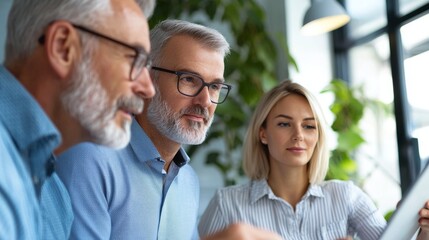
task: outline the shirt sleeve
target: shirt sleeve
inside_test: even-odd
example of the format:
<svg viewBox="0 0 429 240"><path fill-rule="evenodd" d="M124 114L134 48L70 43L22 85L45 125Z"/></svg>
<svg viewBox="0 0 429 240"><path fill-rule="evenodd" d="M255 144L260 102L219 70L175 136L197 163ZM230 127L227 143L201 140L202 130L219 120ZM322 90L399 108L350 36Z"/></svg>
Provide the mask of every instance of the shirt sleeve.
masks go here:
<svg viewBox="0 0 429 240"><path fill-rule="evenodd" d="M198 229L200 237L204 237L212 234L226 228L227 224L225 220L224 211L222 207L222 194L219 189L209 203L202 216L199 222Z"/></svg>
<svg viewBox="0 0 429 240"><path fill-rule="evenodd" d="M37 202L32 183L29 178L27 171L20 157L16 152L10 151L14 146L3 140L8 138L4 136L0 124L0 240L19 239L27 239L39 236L40 232L39 210L37 207Z"/></svg>
<svg viewBox="0 0 429 240"><path fill-rule="evenodd" d="M0 183L0 211L1 215L0 220L0 239L17 239L18 225L16 222L19 219L16 219L17 215L16 209L11 198L11 197L3 186Z"/></svg>
<svg viewBox="0 0 429 240"><path fill-rule="evenodd" d="M350 202L352 209L350 217L349 216L350 225L356 232L359 238L363 240L379 239L386 225L386 221L382 215L368 195L363 192L360 188L356 186L351 182L349 182L350 195Z"/></svg>
<svg viewBox="0 0 429 240"><path fill-rule="evenodd" d="M57 173L65 185L69 193L72 204L74 219L71 231L70 239L109 239L111 231L111 219L108 210L107 192L109 191L108 176L108 169L105 162L107 154L94 145L89 143L86 143L75 146L58 157L56 169Z"/></svg>

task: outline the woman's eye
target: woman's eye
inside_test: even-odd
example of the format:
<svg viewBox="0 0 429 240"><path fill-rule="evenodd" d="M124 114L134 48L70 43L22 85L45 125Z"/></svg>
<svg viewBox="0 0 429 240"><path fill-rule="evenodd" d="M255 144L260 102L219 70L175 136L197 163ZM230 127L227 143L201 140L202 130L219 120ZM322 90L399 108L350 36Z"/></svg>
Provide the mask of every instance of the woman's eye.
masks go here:
<svg viewBox="0 0 429 240"><path fill-rule="evenodd" d="M285 122L282 122L278 123L278 126L282 127L286 127L290 126L290 123Z"/></svg>
<svg viewBox="0 0 429 240"><path fill-rule="evenodd" d="M316 126L312 125L305 125L304 128L307 129L316 129Z"/></svg>

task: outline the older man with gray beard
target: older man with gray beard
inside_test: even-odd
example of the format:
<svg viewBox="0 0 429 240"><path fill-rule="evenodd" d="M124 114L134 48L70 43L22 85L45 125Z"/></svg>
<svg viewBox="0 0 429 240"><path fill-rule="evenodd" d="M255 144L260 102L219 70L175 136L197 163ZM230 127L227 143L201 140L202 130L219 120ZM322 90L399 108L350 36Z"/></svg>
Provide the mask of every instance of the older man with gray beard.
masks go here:
<svg viewBox="0 0 429 240"><path fill-rule="evenodd" d="M72 220L70 200L64 186L53 171L54 153L58 154L80 142L89 141L115 148L125 147L130 137L131 115L139 113L143 110L143 98L151 98L155 93L148 71L150 64L149 54L150 46L147 19L154 7L154 1L113 0L14 0L8 19L5 63L0 69L0 239L67 239L70 227L66 224ZM65 224L56 225L60 221Z"/></svg>

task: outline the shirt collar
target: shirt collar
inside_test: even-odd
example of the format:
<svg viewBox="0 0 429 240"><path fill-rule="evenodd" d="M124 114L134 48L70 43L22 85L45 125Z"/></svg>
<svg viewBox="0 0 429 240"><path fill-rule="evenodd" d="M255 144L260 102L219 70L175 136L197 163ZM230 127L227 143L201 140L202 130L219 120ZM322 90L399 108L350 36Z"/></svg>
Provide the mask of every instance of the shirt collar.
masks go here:
<svg viewBox="0 0 429 240"><path fill-rule="evenodd" d="M274 195L266 180L264 179L260 180L252 180L250 184L251 184L250 200L252 204L254 203L266 195L269 197Z"/></svg>
<svg viewBox="0 0 429 240"><path fill-rule="evenodd" d="M323 188L319 185L312 185L314 184L310 185L308 190L306 194L307 195L312 196L319 197L323 198L324 196L322 189Z"/></svg>
<svg viewBox="0 0 429 240"><path fill-rule="evenodd" d="M4 66L0 66L0 109L2 109L2 114L0 114L0 120L9 133L15 144L25 164L28 166L35 185L41 185L46 177L48 162L54 150L61 143L61 137L59 132L39 104L33 97L9 71Z"/></svg>
<svg viewBox="0 0 429 240"><path fill-rule="evenodd" d="M179 168L187 164L190 160L189 156L187 154L183 148L180 148L179 150L173 159L174 162Z"/></svg>
<svg viewBox="0 0 429 240"><path fill-rule="evenodd" d="M252 204L256 202L261 198L267 195L269 199L277 199L277 198L273 192L268 184L266 179L261 179L263 180L252 180L251 183L250 200ZM310 185L306 193L304 194L303 199L305 199L311 196L318 197L322 197L323 199L324 195L322 189L320 185Z"/></svg>
<svg viewBox="0 0 429 240"><path fill-rule="evenodd" d="M138 159L138 160L143 162L161 158L160 154L156 148L153 143L135 119L134 118L131 127L131 137L130 144ZM186 154L185 150L181 147L173 159L174 163L178 166L181 167L188 163L190 160L189 156Z"/></svg>

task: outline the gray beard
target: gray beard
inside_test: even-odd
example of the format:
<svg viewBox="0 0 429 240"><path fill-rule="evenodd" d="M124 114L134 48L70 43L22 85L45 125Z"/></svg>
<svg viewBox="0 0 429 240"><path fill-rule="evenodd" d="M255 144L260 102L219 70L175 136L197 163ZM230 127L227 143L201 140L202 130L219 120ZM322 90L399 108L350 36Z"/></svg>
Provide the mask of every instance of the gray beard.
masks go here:
<svg viewBox="0 0 429 240"><path fill-rule="evenodd" d="M132 106L133 109L138 109L142 110L143 106L143 100L136 97L126 99L124 98L119 99L117 103L109 103L109 99L107 91L102 87L99 76L91 67L91 59L88 53L84 52L81 63L77 65L72 74L72 84L66 91L61 98L63 105L75 119L77 119L83 128L88 131L94 143L117 149L125 147L128 143L130 139L130 131L131 121L125 121L118 127L115 123L115 117L120 105Z"/></svg>
<svg viewBox="0 0 429 240"><path fill-rule="evenodd" d="M159 132L171 140L178 143L182 144L197 145L202 143L205 139L209 128L213 121L213 117L209 117L208 110L200 106L193 106L182 110L178 113L176 113L163 101L158 89L156 89L157 92L150 103L147 107L147 119ZM188 121L189 127L186 127L181 121L181 116L186 113L196 113L204 115L207 120L205 124L200 122Z"/></svg>

